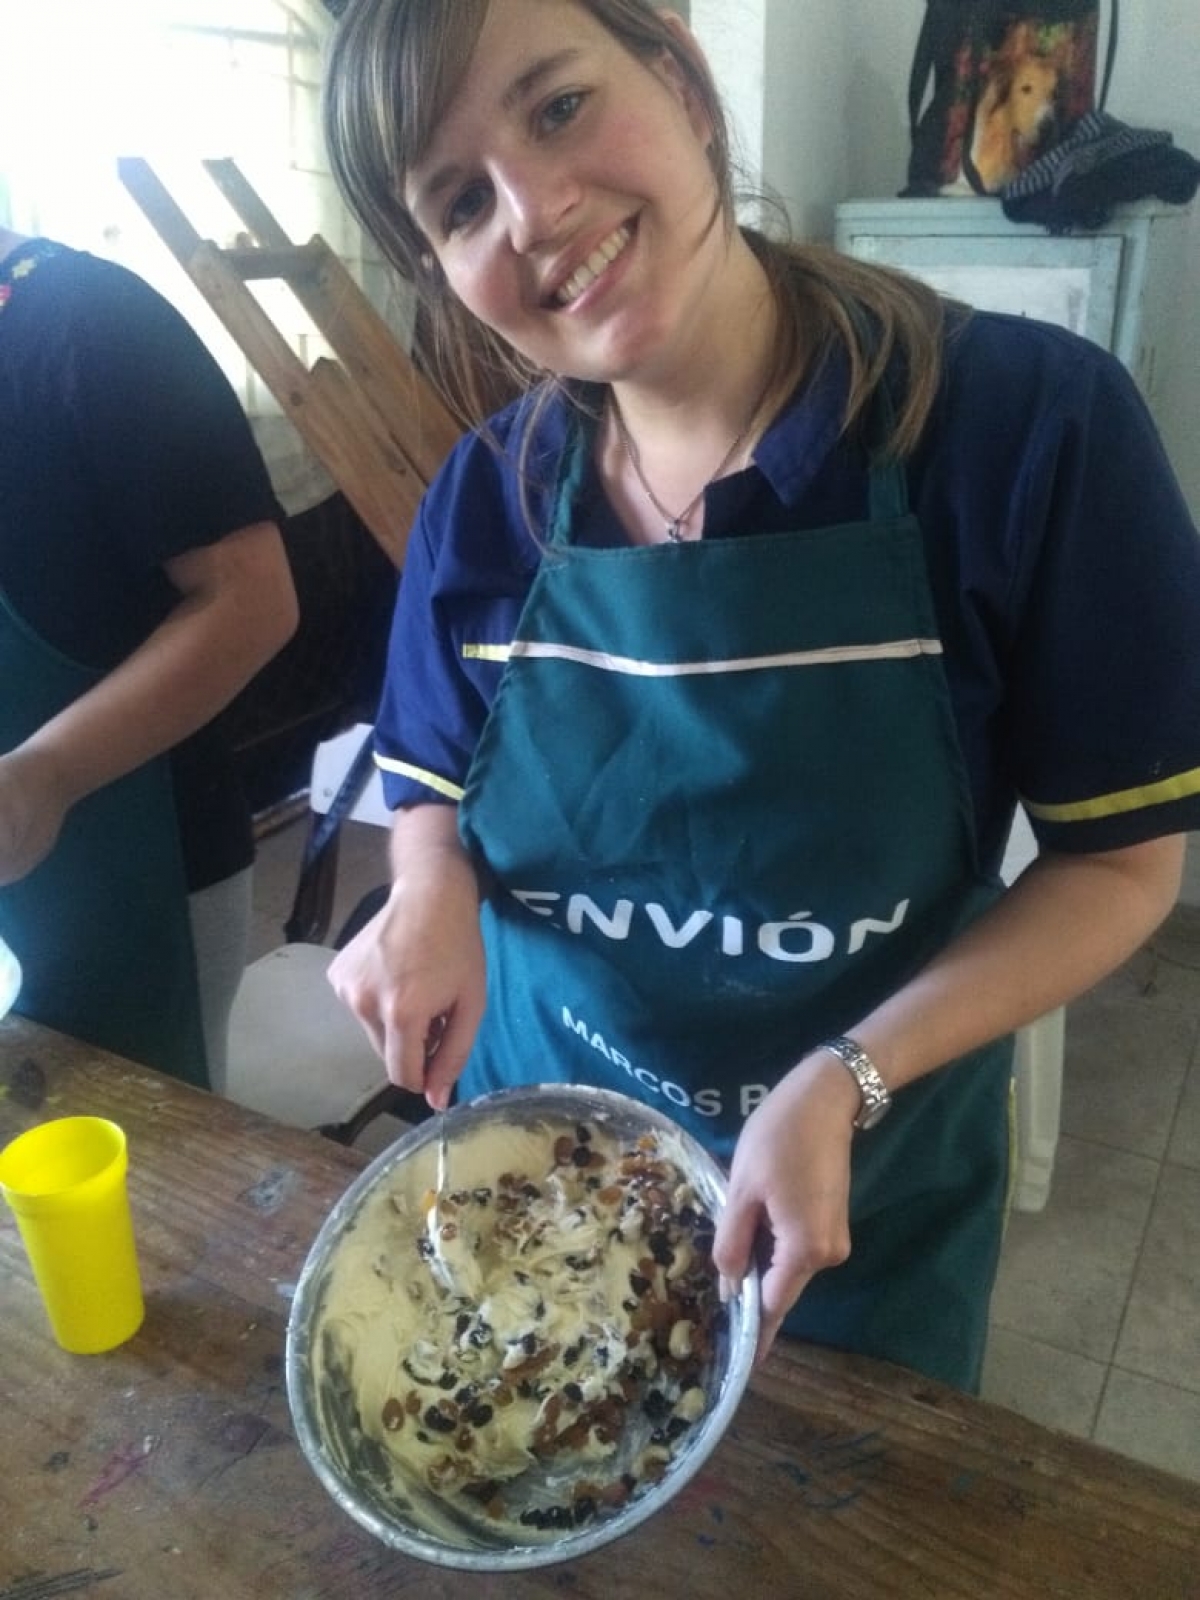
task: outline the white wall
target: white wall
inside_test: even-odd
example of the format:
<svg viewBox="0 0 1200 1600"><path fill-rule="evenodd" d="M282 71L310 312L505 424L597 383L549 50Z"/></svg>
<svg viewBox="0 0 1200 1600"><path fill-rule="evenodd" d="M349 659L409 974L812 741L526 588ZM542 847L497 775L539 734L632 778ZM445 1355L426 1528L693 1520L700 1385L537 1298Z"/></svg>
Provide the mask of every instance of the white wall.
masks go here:
<svg viewBox="0 0 1200 1600"><path fill-rule="evenodd" d="M797 233L822 240L832 237L833 208L841 199L892 196L904 185L908 150L906 85L925 0L690 0L691 23L708 54L729 107L749 171L784 200ZM1195 0L1123 0L1117 58L1107 110L1131 126L1169 130L1179 146L1200 159L1200 109L1196 65L1200 58L1200 4ZM1195 515L1200 517L1200 197L1191 210L1178 339L1161 382L1159 420L1167 448Z"/></svg>

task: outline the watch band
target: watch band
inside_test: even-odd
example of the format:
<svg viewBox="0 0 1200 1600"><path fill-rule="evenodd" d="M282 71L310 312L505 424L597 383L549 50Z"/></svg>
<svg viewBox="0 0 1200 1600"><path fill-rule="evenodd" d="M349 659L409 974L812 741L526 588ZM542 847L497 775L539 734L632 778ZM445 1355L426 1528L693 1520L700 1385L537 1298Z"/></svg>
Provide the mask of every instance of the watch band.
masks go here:
<svg viewBox="0 0 1200 1600"><path fill-rule="evenodd" d="M839 1058L854 1077L860 1089L861 1105L852 1123L856 1129L865 1130L876 1126L890 1108L893 1098L870 1058L854 1038L839 1036L824 1042L821 1047Z"/></svg>

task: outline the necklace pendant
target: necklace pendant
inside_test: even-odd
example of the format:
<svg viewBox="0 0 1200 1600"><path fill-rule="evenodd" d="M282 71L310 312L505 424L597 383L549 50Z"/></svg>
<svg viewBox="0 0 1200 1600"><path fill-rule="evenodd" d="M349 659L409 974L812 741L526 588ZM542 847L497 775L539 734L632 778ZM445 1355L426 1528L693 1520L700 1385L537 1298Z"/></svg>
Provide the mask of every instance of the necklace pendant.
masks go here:
<svg viewBox="0 0 1200 1600"><path fill-rule="evenodd" d="M674 519L666 523L665 528L666 537L670 542L677 543L682 542L682 537L680 529L680 519Z"/></svg>

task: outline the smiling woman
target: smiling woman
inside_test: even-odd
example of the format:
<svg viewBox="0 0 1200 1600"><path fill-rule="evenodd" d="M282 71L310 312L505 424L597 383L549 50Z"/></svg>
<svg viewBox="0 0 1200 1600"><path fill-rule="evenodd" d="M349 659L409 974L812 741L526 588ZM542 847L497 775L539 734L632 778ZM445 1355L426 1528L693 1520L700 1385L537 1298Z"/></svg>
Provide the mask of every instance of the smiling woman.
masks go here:
<svg viewBox="0 0 1200 1600"><path fill-rule="evenodd" d="M1200 543L1129 374L1099 348L1033 320L967 312L911 278L737 224L722 109L700 49L684 23L645 0L351 0L330 51L326 121L334 168L353 206L444 330L448 378L484 348L529 390L460 443L426 495L409 546L375 737L394 825L394 884L384 911L332 963L331 981L366 1026L394 1079L439 1105L525 1081L587 1081L666 1107L731 1170L713 1260L736 1281L765 1235L764 1346L779 1330L893 1359L969 1388L977 1380L1005 1205L1012 1031L1093 985L1151 932L1177 893L1183 831L1200 823ZM1010 889L997 872L1018 798L1030 813L1042 853Z"/></svg>

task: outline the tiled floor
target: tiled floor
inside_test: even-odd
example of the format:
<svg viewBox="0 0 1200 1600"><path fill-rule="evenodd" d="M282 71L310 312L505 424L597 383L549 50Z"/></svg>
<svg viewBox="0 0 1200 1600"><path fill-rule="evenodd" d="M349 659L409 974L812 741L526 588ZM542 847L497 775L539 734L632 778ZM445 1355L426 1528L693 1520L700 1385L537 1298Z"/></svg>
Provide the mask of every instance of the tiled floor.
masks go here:
<svg viewBox="0 0 1200 1600"><path fill-rule="evenodd" d="M1181 905L1157 936L1125 967L1068 1010L1061 1136L1050 1201L1040 1214L1014 1214L1009 1225L992 1312L992 1329L983 1393L1019 1412L1200 1480L1200 906Z"/></svg>
<svg viewBox="0 0 1200 1600"><path fill-rule="evenodd" d="M1068 1012L1061 1137L1049 1203L1041 1213L1012 1215L992 1310L992 1329L984 1380L984 1395L1034 1419L1200 1480L1200 904L1183 904L1147 948ZM304 839L304 823L293 823L260 844L253 956L281 943ZM386 879L386 834L378 828L349 823L343 831L333 926L338 927L363 890Z"/></svg>

